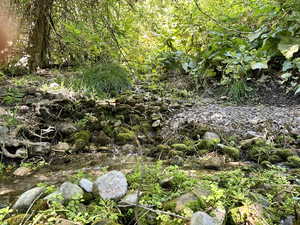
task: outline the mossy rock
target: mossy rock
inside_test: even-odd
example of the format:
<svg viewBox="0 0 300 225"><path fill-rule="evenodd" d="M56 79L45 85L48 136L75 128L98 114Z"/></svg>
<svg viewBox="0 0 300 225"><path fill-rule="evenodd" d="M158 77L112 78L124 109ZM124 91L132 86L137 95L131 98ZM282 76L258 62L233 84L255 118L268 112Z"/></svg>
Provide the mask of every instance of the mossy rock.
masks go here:
<svg viewBox="0 0 300 225"><path fill-rule="evenodd" d="M263 146L267 145L266 140L262 138L258 138L256 137L254 138L243 140L240 142L240 145L242 149L248 149L254 146Z"/></svg>
<svg viewBox="0 0 300 225"><path fill-rule="evenodd" d="M287 162L288 160L287 165L289 165L291 167L296 168L300 168L300 157L296 156L291 156L287 158Z"/></svg>
<svg viewBox="0 0 300 225"><path fill-rule="evenodd" d="M222 149L223 153L228 155L230 157L236 160L240 158L240 150L237 148L229 146L224 146Z"/></svg>
<svg viewBox="0 0 300 225"><path fill-rule="evenodd" d="M48 201L44 199L40 199L36 201L32 208L33 211L39 211L48 209L49 207Z"/></svg>
<svg viewBox="0 0 300 225"><path fill-rule="evenodd" d="M231 209L229 213L228 220L226 224L231 225L239 225L243 224L256 225L269 225L263 216L263 210L261 206L257 204L252 204L254 205L247 205Z"/></svg>
<svg viewBox="0 0 300 225"><path fill-rule="evenodd" d="M190 149L192 148L184 144L178 143L177 144L173 144L171 147L176 150L179 151L184 151L182 152L188 151L192 150Z"/></svg>
<svg viewBox="0 0 300 225"><path fill-rule="evenodd" d="M274 155L270 155L268 159L269 162L273 163L277 163L282 162L282 158L279 156L275 154Z"/></svg>
<svg viewBox="0 0 300 225"><path fill-rule="evenodd" d="M211 139L209 140L199 140L195 143L195 147L197 150L201 150L205 149L208 150L212 150L214 149L216 145L220 143L220 139Z"/></svg>
<svg viewBox="0 0 300 225"><path fill-rule="evenodd" d="M77 132L73 134L72 138L74 143L74 149L77 150L81 150L85 148L85 147L89 145L92 135L90 131L84 130Z"/></svg>
<svg viewBox="0 0 300 225"><path fill-rule="evenodd" d="M19 225L24 221L25 221L27 216L29 215L26 214L19 214L15 216L9 218L4 221L4 224L13 225Z"/></svg>
<svg viewBox="0 0 300 225"><path fill-rule="evenodd" d="M136 140L136 136L134 132L133 131L130 131L126 132L122 132L117 134L116 137L116 142L119 144L123 144L132 143Z"/></svg>

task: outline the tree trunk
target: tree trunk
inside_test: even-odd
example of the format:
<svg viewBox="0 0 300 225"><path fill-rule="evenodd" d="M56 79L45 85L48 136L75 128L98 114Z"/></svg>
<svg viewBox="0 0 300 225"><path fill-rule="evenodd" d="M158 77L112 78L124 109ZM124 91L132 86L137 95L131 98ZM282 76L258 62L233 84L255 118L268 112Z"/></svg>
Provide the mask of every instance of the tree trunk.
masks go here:
<svg viewBox="0 0 300 225"><path fill-rule="evenodd" d="M41 68L49 66L49 44L51 27L50 22L50 16L54 0L34 0L32 6L31 13L32 23L32 27L30 31L29 38L28 54L29 56L29 67L30 71L35 71L39 67Z"/></svg>

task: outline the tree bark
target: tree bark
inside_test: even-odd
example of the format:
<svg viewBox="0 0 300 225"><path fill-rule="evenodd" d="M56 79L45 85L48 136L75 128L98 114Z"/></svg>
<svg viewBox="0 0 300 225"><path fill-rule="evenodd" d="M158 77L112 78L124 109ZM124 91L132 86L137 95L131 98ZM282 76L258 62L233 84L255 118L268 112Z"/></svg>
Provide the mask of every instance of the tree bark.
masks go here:
<svg viewBox="0 0 300 225"><path fill-rule="evenodd" d="M28 48L29 62L29 67L30 71L35 71L38 67L43 68L49 66L49 44L51 28L50 21L50 17L53 4L54 0L34 0L31 11L32 25L29 36L29 44Z"/></svg>

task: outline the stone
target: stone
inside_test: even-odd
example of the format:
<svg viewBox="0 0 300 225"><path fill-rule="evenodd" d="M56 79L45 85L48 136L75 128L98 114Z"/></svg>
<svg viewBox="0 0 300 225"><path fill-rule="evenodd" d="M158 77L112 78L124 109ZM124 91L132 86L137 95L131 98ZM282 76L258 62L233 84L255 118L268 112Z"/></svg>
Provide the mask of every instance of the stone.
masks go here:
<svg viewBox="0 0 300 225"><path fill-rule="evenodd" d="M69 200L82 198L84 193L82 189L77 185L70 182L65 182L60 186L59 190L62 195L64 199L65 200Z"/></svg>
<svg viewBox="0 0 300 225"><path fill-rule="evenodd" d="M13 225L19 225L27 219L25 218L29 215L25 214L20 214L13 216L5 220L4 224Z"/></svg>
<svg viewBox="0 0 300 225"><path fill-rule="evenodd" d="M130 205L131 204L137 204L138 200L138 192L135 192L131 193L126 194L126 196L121 199L120 204L126 204L124 205L128 204Z"/></svg>
<svg viewBox="0 0 300 225"><path fill-rule="evenodd" d="M207 133L206 131L203 137L204 140L216 140L216 142L220 142L220 138L219 135L213 132L211 132L207 131Z"/></svg>
<svg viewBox="0 0 300 225"><path fill-rule="evenodd" d="M137 149L136 148L134 145L130 144L126 144L122 146L121 149L122 153L129 153L127 154L131 153L135 153L133 152Z"/></svg>
<svg viewBox="0 0 300 225"><path fill-rule="evenodd" d="M192 216L190 225L216 225L218 224L216 220L212 217L206 213L204 212L199 211L199 212L194 213Z"/></svg>
<svg viewBox="0 0 300 225"><path fill-rule="evenodd" d="M283 225L294 225L295 217L293 216L288 216L288 217L283 220L282 220L280 224Z"/></svg>
<svg viewBox="0 0 300 225"><path fill-rule="evenodd" d="M184 194L176 199L175 202L176 200L176 204L175 211L178 212L179 212L186 208L190 205L194 203L196 203L198 202L198 198L194 193L190 192L185 194Z"/></svg>
<svg viewBox="0 0 300 225"><path fill-rule="evenodd" d="M67 136L72 134L73 133L77 131L77 129L74 125L73 123L69 122L60 122L62 123L58 123L56 126L56 129L61 133Z"/></svg>
<svg viewBox="0 0 300 225"><path fill-rule="evenodd" d="M61 192L60 191L57 191L53 192L46 196L44 199L51 202L57 202L63 204L64 199Z"/></svg>
<svg viewBox="0 0 300 225"><path fill-rule="evenodd" d="M95 132L92 138L92 141L98 144L103 146L107 145L111 143L111 138L108 136L102 131L98 132Z"/></svg>
<svg viewBox="0 0 300 225"><path fill-rule="evenodd" d="M157 120L153 122L152 125L153 128L156 128L161 126L161 120Z"/></svg>
<svg viewBox="0 0 300 225"><path fill-rule="evenodd" d="M135 133L133 131L129 131L127 132L122 132L117 134L116 139L116 140L118 144L122 144L133 143L136 139Z"/></svg>
<svg viewBox="0 0 300 225"><path fill-rule="evenodd" d="M208 156L210 157L206 157L199 160L198 164L199 164L201 168L208 169L220 170L221 169L225 166L225 159L223 157L219 156Z"/></svg>
<svg viewBox="0 0 300 225"><path fill-rule="evenodd" d="M82 130L73 134L72 138L74 142L74 146L73 146L75 151L82 150L86 148L89 144L90 141L92 137L92 134L87 130Z"/></svg>
<svg viewBox="0 0 300 225"><path fill-rule="evenodd" d="M217 144L219 145L217 146L221 148L223 153L236 160L240 158L240 150L237 148L230 146L223 145L221 144Z"/></svg>
<svg viewBox="0 0 300 225"><path fill-rule="evenodd" d="M13 173L13 175L18 176L27 176L31 174L32 173L32 169L25 167L20 167L16 169Z"/></svg>
<svg viewBox="0 0 300 225"><path fill-rule="evenodd" d="M247 205L231 209L229 212L229 214L228 219L230 224L237 225L241 224L258 225L269 225L263 216L263 208L258 204L253 204L251 205Z"/></svg>
<svg viewBox="0 0 300 225"><path fill-rule="evenodd" d="M44 190L44 189L40 187L36 187L36 188L31 189L25 192L21 195L13 206L12 208L15 209L20 212L26 212L26 211L32 204L35 200L36 200L43 194Z"/></svg>
<svg viewBox="0 0 300 225"><path fill-rule="evenodd" d="M93 191L93 182L92 182L89 180L84 178L79 181L79 186L85 191L89 193Z"/></svg>
<svg viewBox="0 0 300 225"><path fill-rule="evenodd" d="M60 142L56 145L52 146L52 150L58 152L66 152L70 150L71 148L69 144L65 142Z"/></svg>
<svg viewBox="0 0 300 225"><path fill-rule="evenodd" d="M8 134L9 130L6 126L0 126L0 137L6 136Z"/></svg>
<svg viewBox="0 0 300 225"><path fill-rule="evenodd" d="M225 208L221 207L219 208L218 208L214 210L213 210L211 214L212 214L215 220L217 225L223 225L225 223L226 217L226 212Z"/></svg>
<svg viewBox="0 0 300 225"><path fill-rule="evenodd" d="M100 197L106 200L114 200L122 198L127 192L128 187L127 180L125 176L122 172L116 171L112 171L108 173L97 178L95 182L94 181L94 185L93 189L95 193L99 194Z"/></svg>

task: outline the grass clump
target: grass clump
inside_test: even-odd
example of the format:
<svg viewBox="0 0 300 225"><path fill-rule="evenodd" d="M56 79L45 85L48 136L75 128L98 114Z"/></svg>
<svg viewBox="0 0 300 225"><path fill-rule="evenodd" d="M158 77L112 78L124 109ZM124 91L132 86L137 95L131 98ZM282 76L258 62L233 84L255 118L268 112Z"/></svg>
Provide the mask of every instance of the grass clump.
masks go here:
<svg viewBox="0 0 300 225"><path fill-rule="evenodd" d="M76 90L83 90L87 93L92 93L98 96L109 97L113 97L125 90L130 88L131 84L128 71L124 68L117 64L111 63L103 64L95 65L83 71L83 73L76 78L71 82L71 86Z"/></svg>

